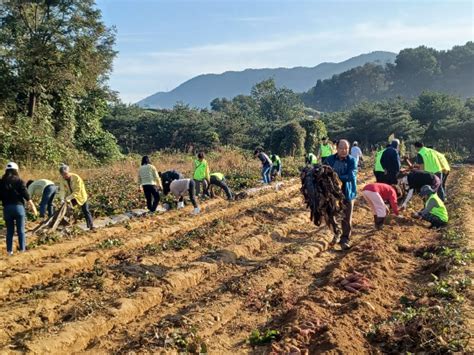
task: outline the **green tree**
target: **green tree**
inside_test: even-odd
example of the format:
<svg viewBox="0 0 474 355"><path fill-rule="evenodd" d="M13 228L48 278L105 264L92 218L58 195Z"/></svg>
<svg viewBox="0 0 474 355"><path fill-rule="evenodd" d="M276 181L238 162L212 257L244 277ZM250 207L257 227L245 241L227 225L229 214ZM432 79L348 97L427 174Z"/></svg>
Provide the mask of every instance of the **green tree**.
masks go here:
<svg viewBox="0 0 474 355"><path fill-rule="evenodd" d="M284 125L273 132L270 146L272 151L284 156L294 156L303 155L304 151L304 144L305 140L306 132L301 126L298 122L294 121Z"/></svg>
<svg viewBox="0 0 474 355"><path fill-rule="evenodd" d="M315 152L317 147L320 143L322 138L327 136L327 131L324 122L318 119L305 118L299 121L299 123L306 132L304 144L304 148L306 153Z"/></svg>

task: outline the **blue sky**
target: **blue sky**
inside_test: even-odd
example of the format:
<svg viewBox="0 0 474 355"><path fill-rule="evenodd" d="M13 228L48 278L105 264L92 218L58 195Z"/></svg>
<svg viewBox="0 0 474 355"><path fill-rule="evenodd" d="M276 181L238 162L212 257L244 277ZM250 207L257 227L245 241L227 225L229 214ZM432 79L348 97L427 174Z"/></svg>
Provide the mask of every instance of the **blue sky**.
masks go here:
<svg viewBox="0 0 474 355"><path fill-rule="evenodd" d="M168 91L196 75L208 73L221 73L228 70L242 70L247 68L313 66L326 61L342 61L356 55L376 50L386 50L396 52L404 48L425 45L443 50L474 39L474 9L472 1L395 1L375 0L371 1L345 0L322 1L294 0L97 0L97 6L102 10L103 18L107 25L114 25L117 30L117 49L119 53L115 61L110 83L111 88L118 91L124 103L135 102L158 91Z"/></svg>

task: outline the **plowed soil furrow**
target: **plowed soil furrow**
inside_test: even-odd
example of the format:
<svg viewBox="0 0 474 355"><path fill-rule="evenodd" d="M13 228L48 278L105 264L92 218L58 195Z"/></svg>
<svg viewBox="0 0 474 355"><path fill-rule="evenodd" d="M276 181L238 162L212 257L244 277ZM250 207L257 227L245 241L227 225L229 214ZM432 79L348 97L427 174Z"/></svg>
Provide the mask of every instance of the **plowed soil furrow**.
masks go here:
<svg viewBox="0 0 474 355"><path fill-rule="evenodd" d="M168 273L164 279L164 285L151 289L146 289L142 292L138 292L135 298L119 299L115 307L110 307L105 311L90 318L81 321L65 324L58 334L46 339L43 334L25 342L26 347L31 351L38 352L64 351L66 348L70 351L78 351L83 349L93 337L104 335L114 326L125 324L144 313L144 312L162 302L163 296L170 294L175 296L187 292L215 274L222 268L230 268L234 266L219 263L194 261L188 264L185 269L177 269ZM245 240L240 244L235 244L226 248L227 252L237 258L251 258L255 253L267 250L272 241L272 237L267 234L252 237ZM89 333L85 333L85 328L89 328ZM300 218L298 224L302 223Z"/></svg>
<svg viewBox="0 0 474 355"><path fill-rule="evenodd" d="M228 224L221 223L227 228L223 234L221 230L217 231L219 237L213 236L207 240L202 240L200 244L212 243L212 249L247 238L257 231L262 226L261 224L270 218L275 219L281 219L287 215L286 206L299 200L299 197L295 197L289 201L285 201L271 207L262 206L253 210L249 217L245 213L239 218L230 220ZM33 328L36 322L36 327L42 327L45 319L52 324L59 319L64 318L64 313L69 314L80 313L77 309L81 303L88 302L78 297L74 297L70 295L62 299L62 303L66 303L68 297L72 303L65 306L58 306L54 309L50 306L48 311L39 305L50 304L49 298L44 298L27 302L19 308L13 304L16 302L9 302L4 307L7 309L13 306L13 314L16 314L15 320L21 319L29 313L29 322L15 322L16 327L12 327L13 316L7 317L5 327L9 331L1 337L3 341L14 335L16 329L17 334L23 328L28 327ZM151 266L159 264L169 267L180 263L182 264L198 258L207 249L192 247L191 249L187 249L175 252L168 252L162 255L146 257L139 263L141 268L148 265ZM112 277L108 276L104 283L104 289L107 289L107 298L114 299L114 293L118 295L125 293L123 289L128 285L121 280L121 290L115 290L114 286L118 280L112 272ZM30 303L38 304L39 313L36 313L36 318L31 313L31 309L36 307ZM127 251L128 254L136 256L138 250L133 251ZM94 303L107 303L107 299L102 300L98 299ZM71 281L63 280L63 284L68 285ZM53 295L59 291L52 291ZM47 292L44 288L41 292Z"/></svg>
<svg viewBox="0 0 474 355"><path fill-rule="evenodd" d="M273 192L252 199L240 201L232 205L228 208L210 213L206 213L193 217L189 217L168 226L161 226L157 228L152 232L144 233L136 237L124 235L122 246L106 250L94 250L80 254L74 255L56 262L45 263L38 267L34 266L30 268L25 272L20 272L10 277L5 278L1 280L0 298L4 298L10 293L23 288L28 288L48 281L61 275L66 275L92 267L97 259L101 260L105 260L122 250L134 249L152 243L161 242L174 233L190 231L214 220L228 217L236 215L241 212L269 202L283 200L293 193L298 190L298 186L292 186L277 193ZM56 247L60 248L61 244Z"/></svg>

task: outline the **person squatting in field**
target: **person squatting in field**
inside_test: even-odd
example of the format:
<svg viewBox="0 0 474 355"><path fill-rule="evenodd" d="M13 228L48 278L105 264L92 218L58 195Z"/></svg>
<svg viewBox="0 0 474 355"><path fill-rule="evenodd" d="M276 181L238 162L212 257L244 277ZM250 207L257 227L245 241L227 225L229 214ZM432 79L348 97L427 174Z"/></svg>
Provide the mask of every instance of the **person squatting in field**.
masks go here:
<svg viewBox="0 0 474 355"><path fill-rule="evenodd" d="M263 148L256 148L254 152L254 156L260 160L262 164L261 175L262 173L262 179L264 184L269 184L271 181L271 172L272 162L270 158L268 156L263 150Z"/></svg>
<svg viewBox="0 0 474 355"><path fill-rule="evenodd" d="M396 185L390 185L383 183L372 183L366 185L363 189L362 194L370 207L374 215L374 224L376 229L382 229L387 215L387 207L385 202L389 203L392 210L395 215L399 216L399 210L397 201L402 195L401 189Z"/></svg>
<svg viewBox="0 0 474 355"><path fill-rule="evenodd" d="M226 180L224 174L217 172L213 172L215 173L210 174L210 184L208 190L208 192L211 198L215 197L214 196L214 187L216 186L222 189L226 195L226 196L229 201L233 199L233 196L231 191L226 182Z"/></svg>
<svg viewBox="0 0 474 355"><path fill-rule="evenodd" d="M420 211L413 214L413 217L422 219L431 223L430 228L436 228L443 227L447 225L449 219L447 210L445 205L441 198L437 194L430 185L426 185L421 188L420 193L421 196L425 197L426 200L424 208Z"/></svg>
<svg viewBox="0 0 474 355"><path fill-rule="evenodd" d="M40 197L39 212L39 216L44 219L46 211L49 218L53 216L54 212L54 207L53 202L57 192L57 188L53 182L49 180L45 179L40 179L33 181L34 180L29 180L26 185L30 196L32 198L36 196Z"/></svg>
<svg viewBox="0 0 474 355"><path fill-rule="evenodd" d="M69 166L64 164L59 167L59 172L62 178L60 183L59 190L59 196L62 204L65 202L70 203L74 206L80 206L86 221L86 224L89 230L94 230L93 219L89 209L88 196L86 190L85 185L81 177L76 174L70 172Z"/></svg>
<svg viewBox="0 0 474 355"><path fill-rule="evenodd" d="M37 211L34 204L31 199L24 182L19 175L19 169L17 164L13 162L9 162L6 166L4 175L0 180L0 200L2 201L4 218L6 225L7 232L6 237L6 244L7 252L9 256L13 255L13 240L15 232L15 226L18 236L20 252L26 252L26 241L25 226L26 220L25 201L29 206L36 217Z"/></svg>
<svg viewBox="0 0 474 355"><path fill-rule="evenodd" d="M344 216L342 222L342 236L335 235L331 243L334 245L339 241L342 249L346 250L350 248L350 239L352 231L352 220L354 203L357 193L357 168L355 159L349 155L350 144L347 140L343 139L337 143L337 150L336 154L331 155L326 158L326 164L330 166L337 174L342 183L342 190L344 194Z"/></svg>
<svg viewBox="0 0 474 355"><path fill-rule="evenodd" d="M142 189L146 200L148 210L151 212L156 212L160 199L159 190L162 190L162 186L161 179L155 166L151 164L151 162L148 156L143 156L141 161L141 165L138 171L138 182Z"/></svg>

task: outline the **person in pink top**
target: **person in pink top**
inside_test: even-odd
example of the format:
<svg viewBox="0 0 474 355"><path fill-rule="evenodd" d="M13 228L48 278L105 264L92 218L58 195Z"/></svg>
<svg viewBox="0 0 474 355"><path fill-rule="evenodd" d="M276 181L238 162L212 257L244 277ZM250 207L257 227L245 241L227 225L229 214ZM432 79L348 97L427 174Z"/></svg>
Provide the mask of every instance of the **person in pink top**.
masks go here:
<svg viewBox="0 0 474 355"><path fill-rule="evenodd" d="M396 185L390 185L383 183L372 183L366 185L363 189L362 193L368 204L371 208L374 214L374 223L376 229L382 229L387 213L388 209L386 205L386 201L390 204L392 211L395 215L399 215L399 210L397 200L402 194L400 188Z"/></svg>

